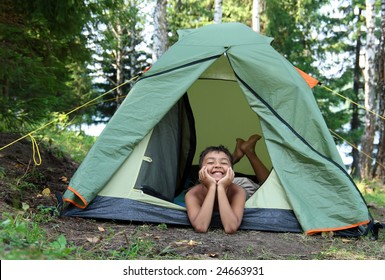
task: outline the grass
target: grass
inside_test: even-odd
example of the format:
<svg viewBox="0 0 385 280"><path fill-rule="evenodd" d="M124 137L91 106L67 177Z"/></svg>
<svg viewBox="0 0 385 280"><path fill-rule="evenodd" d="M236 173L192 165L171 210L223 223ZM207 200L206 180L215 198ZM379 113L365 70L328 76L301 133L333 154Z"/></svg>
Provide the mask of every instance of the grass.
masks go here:
<svg viewBox="0 0 385 280"><path fill-rule="evenodd" d="M80 247L68 242L63 234L56 236L51 236L43 229L42 225L57 218L57 213L51 209L41 207L38 212L34 214L25 206L25 211L20 211L16 214L4 213L0 225L0 259L5 260L63 260L67 259L76 260L119 260L152 259L172 259L173 253L166 248L162 251L157 251L155 241L151 238L147 238L149 228L145 225L139 227L129 236L125 236L126 244L122 245L120 249L109 249L109 244L116 235L127 233L117 233L112 230L108 230L107 234L103 237L103 242L97 242L100 240L95 240L95 244L89 248ZM163 230L167 229L166 224L162 224L157 227Z"/></svg>
<svg viewBox="0 0 385 280"><path fill-rule="evenodd" d="M75 248L67 245L65 235L60 235L55 239L51 240L40 226L41 218L33 217L28 217L23 214L17 214L14 216L8 213L4 213L2 222L0 224L0 249L0 258L3 259L13 260L28 259L44 259L48 260L53 259L65 259Z"/></svg>
<svg viewBox="0 0 385 280"><path fill-rule="evenodd" d="M4 168L2 167L0 167L0 179L2 179L6 176L6 172Z"/></svg>
<svg viewBox="0 0 385 280"><path fill-rule="evenodd" d="M383 245L385 240L382 238L376 241L370 240L370 237L360 237L362 238L354 239L334 238L330 240L330 246L315 257L315 259L323 260L327 259L328 260L378 260L384 258L385 253Z"/></svg>
<svg viewBox="0 0 385 280"><path fill-rule="evenodd" d="M135 231L128 236L126 232L116 232L110 229L108 231L102 242L96 242L93 247L87 250L81 248L73 254L73 258L78 259L103 260L125 260L148 259L161 259L164 252L159 252L153 239L149 237L148 233L149 229L146 225L138 226ZM114 239L117 235L123 235L125 240L125 244L122 244L119 249L109 249L110 242L115 242Z"/></svg>

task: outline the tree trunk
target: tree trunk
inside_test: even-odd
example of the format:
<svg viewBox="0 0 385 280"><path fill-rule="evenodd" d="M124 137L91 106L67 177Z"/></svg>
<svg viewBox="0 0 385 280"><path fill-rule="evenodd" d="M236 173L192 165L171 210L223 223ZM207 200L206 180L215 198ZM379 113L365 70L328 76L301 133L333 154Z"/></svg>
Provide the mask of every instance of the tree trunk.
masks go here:
<svg viewBox="0 0 385 280"><path fill-rule="evenodd" d="M378 86L379 108L379 115L385 117L385 0L381 0L381 37L378 56ZM385 119L380 118L378 123L379 137L379 142L378 149L376 170L375 174L381 181L385 183Z"/></svg>
<svg viewBox="0 0 385 280"><path fill-rule="evenodd" d="M168 38L167 34L168 32L167 27L166 10L167 4L167 0L157 0L156 5L154 11L154 27L153 50L153 54L152 58L154 63L167 49L168 47Z"/></svg>
<svg viewBox="0 0 385 280"><path fill-rule="evenodd" d="M214 23L218 24L222 23L222 0L215 0L214 15Z"/></svg>
<svg viewBox="0 0 385 280"><path fill-rule="evenodd" d="M129 56L130 67L129 68L129 76L130 78L134 77L137 73L137 68L134 66L138 64L137 56L135 54L135 48L137 44L138 39L137 38L136 30L135 29L135 25L131 25L128 29L129 34L127 34L133 38L129 41L130 45L128 46L129 52L128 56ZM131 89L135 82L134 80L131 80L129 88ZM135 5L135 2L130 5ZM123 101L124 100L120 101L123 102Z"/></svg>
<svg viewBox="0 0 385 280"><path fill-rule="evenodd" d="M113 63L112 65L114 69L116 77L115 79L111 78L109 78L109 83L110 81L113 85L115 87L119 85L123 82L124 78L123 77L123 59L122 36L122 27L120 22L116 22L115 24L110 24L109 28L114 36L114 40L116 41L116 45L115 49L112 50L113 58ZM117 104L118 108L121 102L120 99L123 94L122 87L117 87L116 92L115 100Z"/></svg>
<svg viewBox="0 0 385 280"><path fill-rule="evenodd" d="M252 15L252 29L256 32L260 33L260 0L253 0Z"/></svg>
<svg viewBox="0 0 385 280"><path fill-rule="evenodd" d="M375 36L374 32L375 26L375 17L374 8L375 0L366 0L366 17L367 37L366 56L364 74L365 82L365 86L364 90L365 94L365 106L366 110L365 119L365 129L362 141L361 169L361 178L372 178L372 161L371 157L373 153L373 148L375 125L375 116L369 111L374 111L375 105L375 85L374 81L375 75Z"/></svg>
<svg viewBox="0 0 385 280"><path fill-rule="evenodd" d="M357 29L358 33L356 44L355 53L354 80L353 89L354 97L354 101L358 103L359 97L359 92L362 87L362 84L360 80L361 75L360 62L359 64L361 49L361 31ZM361 179L360 168L360 154L358 150L352 147L352 155L351 176ZM352 118L350 124L350 129L354 136L354 132L360 129L361 125L359 117L359 110L356 104L352 103ZM359 147L359 140L353 138L352 141L355 147ZM362 10L360 8L357 17L357 21L361 15Z"/></svg>
<svg viewBox="0 0 385 280"><path fill-rule="evenodd" d="M116 68L116 86L120 85L122 84L124 80L123 73L123 55L124 49L123 51L122 37L123 35L121 23L119 22L116 27L116 35L117 45L115 58ZM119 107L122 101L123 92L122 87L118 87L117 90L116 88L117 92L116 98L117 108Z"/></svg>

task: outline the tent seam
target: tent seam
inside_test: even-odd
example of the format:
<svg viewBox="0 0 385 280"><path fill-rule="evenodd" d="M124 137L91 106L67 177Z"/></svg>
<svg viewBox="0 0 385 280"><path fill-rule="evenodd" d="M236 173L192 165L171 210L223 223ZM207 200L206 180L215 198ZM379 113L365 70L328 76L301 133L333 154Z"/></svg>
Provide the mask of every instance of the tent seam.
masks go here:
<svg viewBox="0 0 385 280"><path fill-rule="evenodd" d="M138 82L142 81L142 80L156 76L162 75L176 70L194 65L200 63L207 61L216 59L223 55L223 53L222 53L219 55L212 56L202 59L201 59L194 61L169 69L156 73L146 76L144 76L137 81Z"/></svg>

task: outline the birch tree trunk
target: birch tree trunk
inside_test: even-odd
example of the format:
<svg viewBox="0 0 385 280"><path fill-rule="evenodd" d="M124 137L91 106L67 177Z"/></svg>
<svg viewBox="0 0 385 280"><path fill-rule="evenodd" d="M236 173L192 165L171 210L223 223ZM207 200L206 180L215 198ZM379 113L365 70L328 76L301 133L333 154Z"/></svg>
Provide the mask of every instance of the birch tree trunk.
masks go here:
<svg viewBox="0 0 385 280"><path fill-rule="evenodd" d="M255 32L260 33L260 0L253 0L252 13L252 28Z"/></svg>
<svg viewBox="0 0 385 280"><path fill-rule="evenodd" d="M371 157L373 153L373 147L375 124L375 116L368 111L374 111L375 107L376 96L374 78L375 80L375 36L374 32L375 26L375 15L374 8L375 0L366 0L366 16L367 38L365 65L364 73L365 85L364 89L365 97L365 106L366 110L365 119L365 131L361 142L362 144L361 167L361 178L372 178L372 161Z"/></svg>
<svg viewBox="0 0 385 280"><path fill-rule="evenodd" d="M222 0L215 0L214 13L214 23L218 24L222 23Z"/></svg>
<svg viewBox="0 0 385 280"><path fill-rule="evenodd" d="M130 44L131 45L127 46L129 50L129 55L128 53L130 63L132 66L137 65L138 65L138 60L136 54L135 56L135 51L136 45L138 40L136 39L137 35L136 33L135 26L132 26L128 28L128 34L131 38L135 38L135 41L134 39L130 40ZM129 77L135 77L135 76L137 73L137 68L135 67L129 67ZM133 79L130 83L130 89L135 83L135 81Z"/></svg>
<svg viewBox="0 0 385 280"><path fill-rule="evenodd" d="M123 83L124 79L123 72L123 52L124 54L122 39L123 33L123 29L121 24L120 21L116 21L115 25L110 25L110 30L111 30L116 42L116 46L115 50L112 51L114 56L113 68L114 66L116 73L116 82L112 79L110 79L110 82L116 86L117 86ZM121 98L123 95L123 91L121 87L118 87L116 90L117 93L115 98L116 100L117 106L118 108L121 102Z"/></svg>
<svg viewBox="0 0 385 280"><path fill-rule="evenodd" d="M360 80L361 74L362 72L359 64L361 49L361 33L362 32L358 31L359 33L357 37L355 55L354 79L353 87L354 99L357 102L359 98L359 93L362 88L362 83ZM361 179L360 166L360 154L358 150L352 147L352 159L353 159L351 167L351 176ZM362 127L361 125L358 106L352 102L352 117L350 123L350 131L355 134ZM354 146L357 147L359 146L359 139L353 141Z"/></svg>
<svg viewBox="0 0 385 280"><path fill-rule="evenodd" d="M153 53L152 58L154 63L167 49L168 47L168 38L167 34L168 32L167 27L166 10L167 4L167 0L157 0L156 5L154 9L154 26L153 49Z"/></svg>
<svg viewBox="0 0 385 280"><path fill-rule="evenodd" d="M363 84L361 80L362 76L362 70L360 66L360 56L362 48L362 33L361 29L357 24L362 13L362 9L360 7L356 16L356 23L354 28L357 33L356 37L357 37L355 49L355 54L354 77L353 90L354 96L353 100L358 102L360 92L363 88ZM358 106L354 103L352 103L352 117L350 121L350 131L354 134L358 134L362 126L360 118L360 111ZM360 164L360 152L356 148L352 148L351 157L352 155L351 175L356 178L361 179ZM355 147L359 146L360 139L353 137L352 142Z"/></svg>
<svg viewBox="0 0 385 280"><path fill-rule="evenodd" d="M379 108L379 115L385 118L385 0L381 0L381 37L378 55L378 86ZM385 119L379 119L378 127L379 133L379 141L377 158L376 175L385 184Z"/></svg>

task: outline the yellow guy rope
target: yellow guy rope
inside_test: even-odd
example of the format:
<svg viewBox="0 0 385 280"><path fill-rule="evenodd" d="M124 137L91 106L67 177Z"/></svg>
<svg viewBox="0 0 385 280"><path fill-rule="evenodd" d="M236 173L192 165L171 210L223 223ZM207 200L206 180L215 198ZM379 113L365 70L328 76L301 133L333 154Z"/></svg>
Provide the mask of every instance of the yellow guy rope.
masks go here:
<svg viewBox="0 0 385 280"><path fill-rule="evenodd" d="M50 125L56 122L57 118L32 131L25 135L6 145L0 148L0 151L16 143L29 136L31 138L33 154L33 158L34 162L36 165L40 165L42 162L40 153L37 142L36 141L32 134L37 132ZM128 83L138 78L140 76L138 75L129 80L115 87L99 96L72 110L64 114L65 115L69 115L78 110L87 106L106 95L110 93L118 88L123 86ZM36 158L37 156L38 160Z"/></svg>
<svg viewBox="0 0 385 280"><path fill-rule="evenodd" d="M30 136L32 144L33 156L34 163L38 166L41 165L42 161L40 153L37 142L36 141L32 134L28 134L28 136ZM36 154L38 158L38 162L36 159Z"/></svg>
<svg viewBox="0 0 385 280"><path fill-rule="evenodd" d="M366 109L365 106L361 105L354 101L333 90L323 85L321 85L322 87L331 92L343 98L359 107L360 107L372 114L382 119L383 120L385 120L385 117L380 115L377 113L373 111Z"/></svg>
<svg viewBox="0 0 385 280"><path fill-rule="evenodd" d="M352 100L327 87L323 85L322 86L322 87L335 94L343 98L359 107L360 107L372 114L378 117L383 120L385 120L385 117L380 115L377 113L373 111L367 109L363 106ZM337 137L341 139L347 143L355 149L366 156L372 160L376 160L374 158L364 152L363 152L356 146L345 139L344 138L333 131L329 129L330 132ZM385 169L385 166L380 163L377 160L376 163L377 164L383 168Z"/></svg>
<svg viewBox="0 0 385 280"><path fill-rule="evenodd" d="M372 160L376 160L374 158L364 152L360 151L358 147L352 143L351 143L336 133L330 129L328 130L335 136L339 138L349 144L353 148L357 150L361 153L364 154L364 155ZM383 168L385 169L385 166L378 162L375 163L377 164Z"/></svg>

